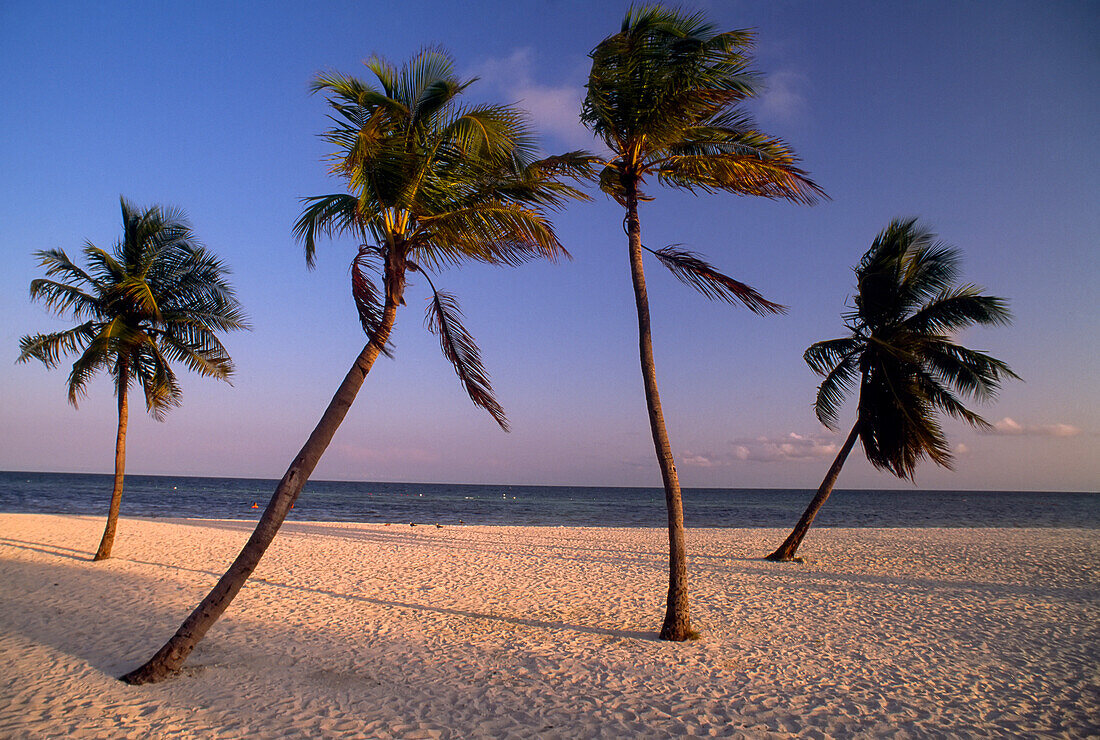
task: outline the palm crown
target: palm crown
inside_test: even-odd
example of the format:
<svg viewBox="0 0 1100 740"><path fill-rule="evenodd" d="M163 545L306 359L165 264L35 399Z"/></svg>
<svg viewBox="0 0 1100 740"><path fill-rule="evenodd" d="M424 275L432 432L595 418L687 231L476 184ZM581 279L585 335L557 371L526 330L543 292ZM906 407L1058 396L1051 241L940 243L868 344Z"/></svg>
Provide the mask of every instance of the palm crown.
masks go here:
<svg viewBox="0 0 1100 740"><path fill-rule="evenodd" d="M247 328L246 317L225 277L229 270L197 242L181 212L156 206L142 212L121 198L124 234L111 253L88 243L83 250L88 268L78 267L60 248L36 252L47 276L31 282L30 295L60 315L67 314L84 322L66 331L22 337L19 362L36 359L53 368L64 356L77 355L68 379L69 401L75 406L85 393L87 383L98 370L107 370L121 396L135 380L142 386L148 411L158 420L180 402L181 390L170 362L178 361L202 376L228 379L234 370L231 359L214 332Z"/></svg>
<svg viewBox="0 0 1100 740"><path fill-rule="evenodd" d="M968 326L1007 324L1011 317L1004 299L979 294L981 289L973 284L956 285L960 252L935 240L935 235L912 220L894 220L876 239L855 270L857 286L853 310L844 315L850 336L816 343L805 352L806 363L824 378L817 393L815 411L821 423L836 428L839 408L848 392L859 382L858 431L868 459L875 467L912 479L917 462L925 455L943 467L951 467L952 454L936 415L939 411L978 427L988 427L986 420L963 405L968 397L983 401L994 397L1004 377L1018 378L1005 363L952 342L953 335Z"/></svg>
<svg viewBox="0 0 1100 740"><path fill-rule="evenodd" d="M662 184L693 190L721 190L811 204L825 194L796 166L797 158L785 142L758 132L750 116L735 106L757 94L758 78L748 67L753 33L743 30L719 33L698 14L689 15L655 6L629 9L619 33L602 41L591 54L593 62L581 118L614 154L600 175L600 188L623 203L625 180L656 174Z"/></svg>
<svg viewBox="0 0 1100 740"><path fill-rule="evenodd" d="M294 231L304 244L308 263L313 264L317 234L350 233L364 242L353 262L353 293L364 330L374 339L381 324L385 305L402 303L406 271L423 273L471 260L492 264L514 265L535 257L554 259L567 255L547 219L547 210L584 195L561 179L588 173L589 159L580 152L536 160L534 139L520 112L511 107L487 105L461 106L455 100L474 80L458 80L448 55L427 49L399 69L376 57L365 64L375 77L375 85L334 72L317 76L312 90L328 93L334 126L321 136L338 148L331 156L331 172L344 180L350 192L309 198ZM440 336L441 345L474 402L488 410L503 428L507 428L503 412L495 401L473 339L463 327L454 297L434 290L427 325ZM381 268L384 278L383 302L365 269Z"/></svg>

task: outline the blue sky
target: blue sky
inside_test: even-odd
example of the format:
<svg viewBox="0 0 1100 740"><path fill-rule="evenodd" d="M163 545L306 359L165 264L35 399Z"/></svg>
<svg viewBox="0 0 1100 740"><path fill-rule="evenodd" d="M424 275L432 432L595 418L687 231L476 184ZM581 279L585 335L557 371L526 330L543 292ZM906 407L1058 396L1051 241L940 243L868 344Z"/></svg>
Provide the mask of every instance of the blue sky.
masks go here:
<svg viewBox="0 0 1100 740"><path fill-rule="evenodd" d="M768 78L767 92L750 106L764 129L788 140L833 201L811 208L722 195L698 197L654 187L641 215L647 245L684 244L791 309L786 317L763 318L695 295L655 263L647 265L659 383L682 482L687 486L811 488L818 484L840 439L817 424L810 408L818 380L800 359L809 343L840 335L855 262L891 217L917 215L964 254L964 277L1012 301L1013 327L968 332L962 341L1007 361L1027 382L1009 384L984 414L999 425L995 435L947 424L959 452L956 472L919 467L916 484L925 488L1079 490L1100 489L1098 318L1100 16L1094 3L694 2L720 29L755 27L757 67ZM324 167L325 101L307 94L312 75L328 68L365 76L361 61L376 52L398 63L430 44L449 50L463 75L479 77L470 98L525 106L547 152L596 146L576 120L592 47L618 28L626 2L312 3L58 3L9 0L0 6L0 343L11 361L0 363L0 469L106 472L113 462L115 407L108 382L97 382L78 411L65 403L65 370L14 364L20 335L66 326L27 299L27 285L39 272L31 252L57 246L76 254L85 239L108 248L121 232L117 198L182 207L202 241L226 260L256 330L226 339L239 368L233 386L184 375L184 404L162 424L132 413L127 471L141 473L281 477L363 343L349 292L350 241L322 244L317 269L309 273L291 231L302 197L338 191ZM398 319L396 361L380 360L314 477L336 479L658 486L637 362L636 333L621 210L593 191L595 202L572 206L554 220L573 262L505 270L476 266L442 273L436 284L457 294L514 429L507 435L470 403L423 321L425 286L415 284ZM854 454L838 482L841 487L904 487Z"/></svg>

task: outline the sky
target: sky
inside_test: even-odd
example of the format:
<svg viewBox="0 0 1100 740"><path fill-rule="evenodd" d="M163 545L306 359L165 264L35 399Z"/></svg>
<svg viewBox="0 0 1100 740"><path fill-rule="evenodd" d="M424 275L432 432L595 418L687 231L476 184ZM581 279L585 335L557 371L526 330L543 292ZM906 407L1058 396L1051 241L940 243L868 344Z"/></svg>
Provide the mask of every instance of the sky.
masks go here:
<svg viewBox="0 0 1100 740"><path fill-rule="evenodd" d="M790 309L787 316L759 317L742 308L708 302L654 262L646 264L661 398L682 484L688 487L816 488L844 437L819 425L811 409L818 381L801 358L814 341L841 336L855 263L893 217L915 216L963 253L963 278L1011 301L1013 326L966 331L959 341L1004 360L1023 378L977 409L996 426L987 434L950 421L945 425L957 458L954 472L924 462L915 475L918 489L1100 491L1100 334L1097 248L1100 238L1100 13L1092 2L714 2L684 4L703 13L720 29L753 28L765 91L747 106L764 130L789 142L831 201L811 207L720 194L698 195L651 186L641 212L643 240L652 247L681 243ZM15 363L20 336L72 326L27 299L39 249L62 248L74 257L86 241L112 248L122 231L117 198L183 208L201 241L225 260L255 330L224 337L238 368L230 386L180 370L184 405L159 424L135 407L129 419L127 473L279 478L310 432L364 342L349 290L350 239L323 242L312 272L290 230L307 196L341 191L325 166L326 101L307 90L313 75L330 69L367 78L362 61L376 53L398 64L429 45L449 51L463 77L479 77L467 94L472 102L511 102L527 110L546 153L598 146L577 120L592 48L618 28L628 3L602 0L266 3L91 3L8 0L0 4L0 424L0 470L110 472L117 419L112 387L103 377L76 410L66 403L66 369ZM380 359L313 477L332 480L659 486L637 359L637 331L621 209L592 188L593 202L572 204L553 220L572 261L510 268L471 266L438 274L435 284L457 296L512 425L509 435L470 402L423 321L427 287L413 279L394 334L395 360ZM856 449L837 482L840 488L906 488L915 485L871 468ZM840 413L845 426L854 420L854 401Z"/></svg>

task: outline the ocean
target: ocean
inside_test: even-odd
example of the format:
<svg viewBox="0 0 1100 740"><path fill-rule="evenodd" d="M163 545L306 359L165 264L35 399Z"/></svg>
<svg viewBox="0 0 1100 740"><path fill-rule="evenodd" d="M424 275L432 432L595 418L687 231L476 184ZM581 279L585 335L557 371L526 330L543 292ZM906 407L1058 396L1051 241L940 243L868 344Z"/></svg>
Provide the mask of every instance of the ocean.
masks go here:
<svg viewBox="0 0 1100 740"><path fill-rule="evenodd" d="M289 520L550 526L666 527L663 490L655 488L439 484L309 481L290 515ZM814 522L818 527L1069 527L1100 528L1100 493L984 491L930 491L914 490L836 490ZM122 503L122 516L256 520L272 494L277 480L127 475ZM792 527L814 493L807 489L683 489L685 524L689 527ZM106 515L112 483L111 475L25 472L0 472L0 512L15 512Z"/></svg>

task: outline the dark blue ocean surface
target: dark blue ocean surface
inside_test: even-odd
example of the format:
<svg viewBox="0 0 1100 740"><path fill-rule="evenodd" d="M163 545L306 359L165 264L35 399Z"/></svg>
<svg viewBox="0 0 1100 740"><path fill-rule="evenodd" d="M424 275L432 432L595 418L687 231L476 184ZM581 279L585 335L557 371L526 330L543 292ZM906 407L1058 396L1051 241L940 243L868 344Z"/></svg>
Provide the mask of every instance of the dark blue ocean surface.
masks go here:
<svg viewBox="0 0 1100 740"><path fill-rule="evenodd" d="M663 491L644 488L430 484L309 481L290 516L290 520L592 526L666 526ZM921 491L915 490L836 490L817 518L814 526L835 527L1073 527L1100 528L1100 493ZM122 516L257 519L277 485L273 480L127 475L122 505ZM684 489L685 520L688 527L791 527L808 503L814 491L769 489ZM0 472L0 511L106 515L112 480L110 475L10 472Z"/></svg>

